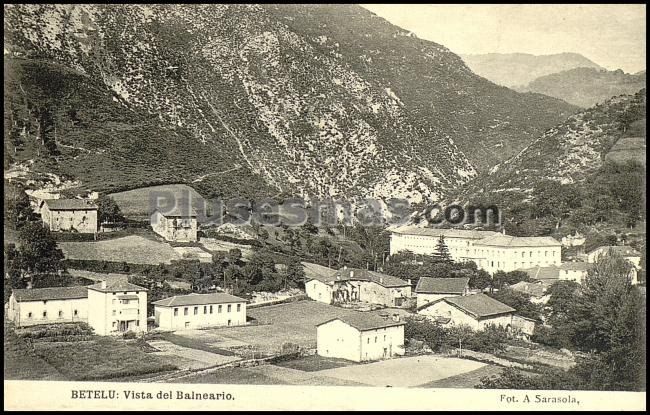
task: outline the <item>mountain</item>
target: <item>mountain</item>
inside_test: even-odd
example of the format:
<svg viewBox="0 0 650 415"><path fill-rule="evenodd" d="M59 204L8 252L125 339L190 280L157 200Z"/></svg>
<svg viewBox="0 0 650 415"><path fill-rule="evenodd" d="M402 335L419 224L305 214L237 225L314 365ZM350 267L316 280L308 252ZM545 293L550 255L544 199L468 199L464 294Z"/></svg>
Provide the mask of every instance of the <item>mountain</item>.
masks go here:
<svg viewBox="0 0 650 415"><path fill-rule="evenodd" d="M487 54L460 55L469 68L476 73L497 84L510 87L526 85L539 77L575 68L589 68L604 69L587 58L577 53L565 53L546 55L536 55L521 53L510 53L506 54L494 53Z"/></svg>
<svg viewBox="0 0 650 415"><path fill-rule="evenodd" d="M441 45L418 39L356 5L5 5L5 168L10 165L76 180L82 188L111 192L164 183L188 183L206 197L251 197L300 194L311 197L405 197L415 202L437 199L525 147L544 130L571 115L577 108L557 99L529 93L521 94L487 81L471 72L459 57Z"/></svg>
<svg viewBox="0 0 650 415"><path fill-rule="evenodd" d="M521 92L535 92L561 99L576 106L587 108L614 96L626 94L633 94L644 88L646 84L645 72L638 74L626 74L621 70L611 71L601 70L594 68L577 68L557 73L546 75L536 79L525 86L514 88Z"/></svg>
<svg viewBox="0 0 650 415"><path fill-rule="evenodd" d="M630 160L637 160L645 164L645 157L642 153L643 160L638 160L638 154L625 156L619 152L633 148L640 149L645 147L646 90L644 89L633 95L623 95L615 97L572 116L566 121L550 129L514 157L494 167L489 174L470 183L462 193L466 196L470 194L480 194L511 193L521 200L523 193L529 193L537 183L548 180L566 184L587 182L603 165L606 159L624 163Z"/></svg>

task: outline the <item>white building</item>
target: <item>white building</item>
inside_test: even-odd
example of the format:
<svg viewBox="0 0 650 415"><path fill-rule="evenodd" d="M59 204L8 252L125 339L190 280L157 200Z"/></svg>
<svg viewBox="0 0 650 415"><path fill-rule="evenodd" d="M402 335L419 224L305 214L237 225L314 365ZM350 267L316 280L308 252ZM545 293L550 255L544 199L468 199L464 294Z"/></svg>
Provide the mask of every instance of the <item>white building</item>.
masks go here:
<svg viewBox="0 0 650 415"><path fill-rule="evenodd" d="M40 207L41 218L43 223L50 231L57 232L69 231L83 233L96 233L98 229L98 207L92 200L82 199L49 199L41 202Z"/></svg>
<svg viewBox="0 0 650 415"><path fill-rule="evenodd" d="M345 267L337 271L312 264L306 268L305 288L307 296L315 300L329 304L341 304L359 302L383 305L387 307L406 307L412 295L412 288L410 282L382 273L361 269L349 268Z"/></svg>
<svg viewBox="0 0 650 415"><path fill-rule="evenodd" d="M167 241L184 242L195 242L199 239L197 235L198 229L197 212L193 209L189 209L184 212L179 208L175 208L167 212L163 212L156 210L151 214L150 221L153 230Z"/></svg>
<svg viewBox="0 0 650 415"><path fill-rule="evenodd" d="M561 265L561 243L551 237L516 237L490 231L424 228L411 226L394 228L391 232L390 255L406 250L419 254L431 255L435 253L440 236L443 236L451 257L455 262L474 261L479 268L491 273L501 270L507 272L522 268L527 268L538 266Z"/></svg>
<svg viewBox="0 0 650 415"><path fill-rule="evenodd" d="M593 268L593 264L582 262L566 262L561 264L559 268L559 280L565 280L574 281L580 284L583 284L588 274L589 269Z"/></svg>
<svg viewBox="0 0 650 415"><path fill-rule="evenodd" d="M88 289L84 286L75 286L71 287L60 287L33 289L14 289L8 301L8 319L18 327L42 324L63 323L82 321L87 323L88 311Z"/></svg>
<svg viewBox="0 0 650 415"><path fill-rule="evenodd" d="M491 231L463 230L464 229L448 229L426 228L414 226L404 226L391 229L390 244L390 254L393 255L401 251L407 250L416 254L430 255L436 252L436 247L442 235L447 246L452 260L459 262L462 261L473 260L472 252L471 248L475 242L498 233Z"/></svg>
<svg viewBox="0 0 650 415"><path fill-rule="evenodd" d="M358 362L385 359L404 354L404 323L397 317L393 319L385 319L374 314L357 312L344 317L335 318L317 325L317 351L318 355L326 357L340 358Z"/></svg>
<svg viewBox="0 0 650 415"><path fill-rule="evenodd" d="M550 295L546 293L550 284L541 281L531 282L525 281L521 281L508 287L511 289L528 295L529 295L531 303L538 304L546 304L550 298Z"/></svg>
<svg viewBox="0 0 650 415"><path fill-rule="evenodd" d="M506 328L512 325L512 319L516 310L511 307L496 300L484 294L474 294L465 296L445 297L417 308L417 313L423 315L440 324L447 325L465 325L477 331L485 329L489 325L500 326Z"/></svg>
<svg viewBox="0 0 650 415"><path fill-rule="evenodd" d="M597 262L598 258L601 256L607 255L609 253L614 253L618 254L627 260L638 270L640 269L641 253L629 246L601 246L587 253L587 263L593 263Z"/></svg>
<svg viewBox="0 0 650 415"><path fill-rule="evenodd" d="M234 326L246 324L246 300L241 298L224 293L199 294L194 293L186 295L170 297L153 302L155 309L155 322L159 328L167 330L188 329L218 326Z"/></svg>
<svg viewBox="0 0 650 415"><path fill-rule="evenodd" d="M498 271L510 272L522 268L543 267L555 265L559 266L561 262L561 243L551 237L518 237L501 234L497 234L473 243L472 255L479 268L491 273Z"/></svg>
<svg viewBox="0 0 650 415"><path fill-rule="evenodd" d="M147 332L147 289L143 287L121 280L103 281L88 287L88 303L89 307L88 324L94 328L96 334L105 335L127 332Z"/></svg>
<svg viewBox="0 0 650 415"><path fill-rule="evenodd" d="M420 307L427 303L432 302L444 297L456 296L460 296L469 294L469 278L465 277L461 278L441 278L421 277L418 281L415 291L417 299L417 307Z"/></svg>
<svg viewBox="0 0 650 415"><path fill-rule="evenodd" d="M13 290L8 306L8 318L15 323L17 327L41 324L64 323L80 321L88 323L98 335L118 334L129 331L140 332L147 330L147 289L124 281L117 280L112 282L103 281L90 286L60 287L33 289Z"/></svg>

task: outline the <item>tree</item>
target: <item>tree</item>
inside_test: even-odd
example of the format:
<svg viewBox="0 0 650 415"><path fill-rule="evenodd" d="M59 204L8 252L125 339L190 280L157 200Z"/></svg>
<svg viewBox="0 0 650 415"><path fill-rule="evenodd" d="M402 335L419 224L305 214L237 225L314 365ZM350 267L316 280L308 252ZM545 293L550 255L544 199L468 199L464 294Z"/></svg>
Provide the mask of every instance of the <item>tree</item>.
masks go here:
<svg viewBox="0 0 650 415"><path fill-rule="evenodd" d="M5 223L10 225L15 229L20 228L24 223L32 221L36 218L30 203L29 198L25 192L25 189L20 185L13 185L5 181L5 202L4 213Z"/></svg>
<svg viewBox="0 0 650 415"><path fill-rule="evenodd" d="M20 265L23 278L28 278L33 287L37 282L38 278L46 274L61 273L64 269L62 262L64 258L62 251L59 249L49 230L38 223L32 222L28 222L18 231L19 253L16 259Z"/></svg>
<svg viewBox="0 0 650 415"><path fill-rule="evenodd" d="M117 204L114 199L106 195L100 195L97 201L98 209L98 219L100 224L105 223L119 223L125 220L120 208Z"/></svg>
<svg viewBox="0 0 650 415"><path fill-rule="evenodd" d="M434 257L437 261L444 262L448 262L446 263L452 262L451 256L448 248L444 240L444 236L440 235L440 237L438 241L435 250Z"/></svg>
<svg viewBox="0 0 650 415"><path fill-rule="evenodd" d="M529 294L522 293L508 288L498 290L500 291L488 294L493 298L517 310L517 314L522 316L528 318L540 321L541 313L541 308L539 305L531 303Z"/></svg>
<svg viewBox="0 0 650 415"><path fill-rule="evenodd" d="M312 223L311 218L308 218L306 222L301 226L301 229L307 234L317 234L318 232L318 227L317 227Z"/></svg>
<svg viewBox="0 0 650 415"><path fill-rule="evenodd" d="M298 257L292 257L289 261L287 265L285 281L285 288L287 288L287 285L294 287L304 285L305 274L303 266Z"/></svg>
<svg viewBox="0 0 650 415"><path fill-rule="evenodd" d="M228 262L231 264L238 264L242 257L242 253L240 249L236 248L233 248L229 250L228 255Z"/></svg>

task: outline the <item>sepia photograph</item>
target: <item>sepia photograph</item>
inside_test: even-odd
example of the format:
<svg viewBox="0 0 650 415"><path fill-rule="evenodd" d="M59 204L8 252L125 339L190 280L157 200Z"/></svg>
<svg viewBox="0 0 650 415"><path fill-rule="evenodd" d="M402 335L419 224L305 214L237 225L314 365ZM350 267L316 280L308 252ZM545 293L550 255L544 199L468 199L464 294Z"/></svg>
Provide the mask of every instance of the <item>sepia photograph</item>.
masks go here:
<svg viewBox="0 0 650 415"><path fill-rule="evenodd" d="M4 4L4 410L616 410L646 410L646 4Z"/></svg>

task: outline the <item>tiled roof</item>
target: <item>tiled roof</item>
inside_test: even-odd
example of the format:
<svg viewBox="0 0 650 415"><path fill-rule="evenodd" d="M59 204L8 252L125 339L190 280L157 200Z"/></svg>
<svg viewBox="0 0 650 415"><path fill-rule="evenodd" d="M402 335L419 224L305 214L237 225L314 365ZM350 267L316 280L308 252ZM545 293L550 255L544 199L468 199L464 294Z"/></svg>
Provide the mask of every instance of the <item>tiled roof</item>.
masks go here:
<svg viewBox="0 0 650 415"><path fill-rule="evenodd" d="M615 252L622 256L641 256L641 253L635 249L629 246L601 246L589 252L589 254L596 253L594 252L601 251L606 252L611 251Z"/></svg>
<svg viewBox="0 0 650 415"><path fill-rule="evenodd" d="M409 286L408 282L396 277L364 269L354 268L342 268L337 271L334 278L338 280L359 281L372 281L384 287L398 287Z"/></svg>
<svg viewBox="0 0 650 415"><path fill-rule="evenodd" d="M214 304L229 303L246 302L245 299L224 293L217 293L203 294L193 293L187 295L175 296L159 300L151 303L155 305L167 307L193 305L201 305Z"/></svg>
<svg viewBox="0 0 650 415"><path fill-rule="evenodd" d="M545 295L547 288L546 284L521 281L517 283L510 286L509 288L515 291L525 293L537 298L542 297Z"/></svg>
<svg viewBox="0 0 650 415"><path fill-rule="evenodd" d="M320 281L324 283L329 283L335 279L336 270L327 267L312 263L306 262L302 262L303 267L305 272L305 280L308 281L312 280L316 280Z"/></svg>
<svg viewBox="0 0 650 415"><path fill-rule="evenodd" d="M374 329L381 328L404 325L405 321L395 321L390 318L386 319L371 313L357 312L356 313L331 319L317 325L318 326L328 323L335 320L339 320L361 331L373 330Z"/></svg>
<svg viewBox="0 0 650 415"><path fill-rule="evenodd" d="M475 245L488 246L517 247L536 247L549 246L560 247L561 243L553 238L551 237L519 237L508 235L504 235L499 233L494 235L493 235L476 242Z"/></svg>
<svg viewBox="0 0 650 415"><path fill-rule="evenodd" d="M136 300L140 298L136 295L132 294L130 295L123 295L117 296L118 299L123 300L130 300L134 299Z"/></svg>
<svg viewBox="0 0 650 415"><path fill-rule="evenodd" d="M470 278L441 278L421 277L415 289L416 293L450 294L462 294L467 287Z"/></svg>
<svg viewBox="0 0 650 415"><path fill-rule="evenodd" d="M561 264L559 268L563 270L567 270L586 271L593 267L593 264L588 263L584 262L566 262Z"/></svg>
<svg viewBox="0 0 650 415"><path fill-rule="evenodd" d="M98 283L90 286L87 288L102 292L115 292L122 291L120 292L139 291L147 291L147 289L143 287L133 284L123 280L110 280L106 282L106 287L102 287L103 282Z"/></svg>
<svg viewBox="0 0 650 415"><path fill-rule="evenodd" d="M70 287L57 287L28 289L14 289L13 291L15 299L19 302L32 301L55 300L75 299L86 298L88 297L88 289L84 286L74 286Z"/></svg>
<svg viewBox="0 0 650 415"><path fill-rule="evenodd" d="M530 278L537 280L559 280L559 273L560 269L556 266L552 265L551 266L541 267L538 266L530 268L521 268L516 271L522 271L527 273Z"/></svg>
<svg viewBox="0 0 650 415"><path fill-rule="evenodd" d="M179 217L183 218L190 217L197 217L197 211L193 208L189 208L185 205L180 206L176 206L170 209L164 208L159 208L154 210L154 212L157 211L166 217Z"/></svg>
<svg viewBox="0 0 650 415"><path fill-rule="evenodd" d="M515 312L515 309L492 298L485 294L473 294L473 295L450 297L445 297L439 300L421 306L418 310L422 310L439 302L444 301L471 315L476 318L479 318Z"/></svg>
<svg viewBox="0 0 650 415"><path fill-rule="evenodd" d="M497 232L491 231L470 230L462 229L449 229L429 228L413 226L404 226L400 227L396 227L389 230L393 233L408 235L416 235L438 237L442 236L446 238L457 238L478 239L482 239L497 234Z"/></svg>
<svg viewBox="0 0 650 415"><path fill-rule="evenodd" d="M97 210L98 206L91 200L85 199L48 199L43 202L48 206L49 210Z"/></svg>

